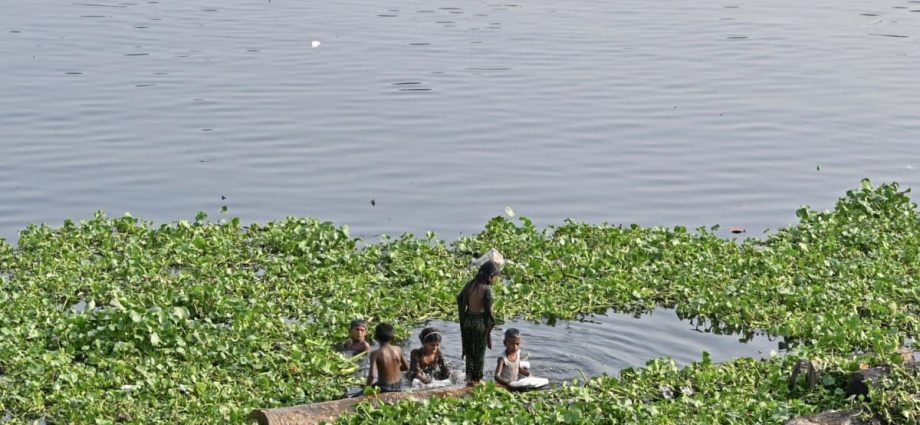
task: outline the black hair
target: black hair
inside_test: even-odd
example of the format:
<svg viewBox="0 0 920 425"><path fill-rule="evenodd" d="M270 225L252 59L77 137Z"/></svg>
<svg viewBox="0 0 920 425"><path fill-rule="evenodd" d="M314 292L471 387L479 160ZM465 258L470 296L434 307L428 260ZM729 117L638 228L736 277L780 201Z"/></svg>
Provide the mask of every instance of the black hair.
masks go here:
<svg viewBox="0 0 920 425"><path fill-rule="evenodd" d="M468 281L459 294L457 298L458 302L464 305L468 302L469 293L476 284L490 284L492 276L500 274L500 269L496 263L490 260L482 264L479 269L476 276L472 280Z"/></svg>
<svg viewBox="0 0 920 425"><path fill-rule="evenodd" d="M499 275L501 271L498 265L493 261L489 260L482 264L479 269L474 281L478 283L488 284L490 281L492 276Z"/></svg>
<svg viewBox="0 0 920 425"><path fill-rule="evenodd" d="M513 338L518 338L521 336L519 330L515 328L509 328L505 331L504 337L505 341Z"/></svg>
<svg viewBox="0 0 920 425"><path fill-rule="evenodd" d="M362 319L355 319L350 322L350 326L349 329L354 329L360 326L364 326L366 329L367 325L367 321Z"/></svg>
<svg viewBox="0 0 920 425"><path fill-rule="evenodd" d="M441 336L440 331L436 328L431 327L427 327L422 330L419 335L419 338L422 344L430 342L441 342Z"/></svg>
<svg viewBox="0 0 920 425"><path fill-rule="evenodd" d="M391 342L394 338L394 330L393 326L387 323L381 323L376 326L374 335L374 339L382 343L387 343Z"/></svg>
<svg viewBox="0 0 920 425"><path fill-rule="evenodd" d="M490 285L492 276L501 274L499 266L494 262L490 260L482 264L479 269L476 276L465 284L461 291L457 295L456 300L461 321L468 309L470 293L476 284ZM485 325L486 329L490 329L495 325L495 320L492 311L492 298L490 290L487 286L486 296L484 300L485 314Z"/></svg>

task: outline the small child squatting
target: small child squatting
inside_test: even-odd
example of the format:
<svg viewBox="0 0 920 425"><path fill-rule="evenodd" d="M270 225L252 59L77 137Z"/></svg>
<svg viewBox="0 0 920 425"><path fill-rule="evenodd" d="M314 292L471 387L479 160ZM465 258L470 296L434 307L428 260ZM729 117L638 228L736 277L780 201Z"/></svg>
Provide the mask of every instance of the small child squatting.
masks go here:
<svg viewBox="0 0 920 425"><path fill-rule="evenodd" d="M394 330L392 325L385 323L380 323L375 329L374 339L379 343L379 348L371 353L369 360L369 367L367 381L367 385L379 388L381 392L398 392L402 390L401 385L402 372L407 370L409 367L399 346L390 345L394 338Z"/></svg>
<svg viewBox="0 0 920 425"><path fill-rule="evenodd" d="M349 351L355 354L359 354L370 351L370 345L365 339L367 332L367 321L360 319L355 319L350 323L349 334L349 339L342 343L340 347L341 351Z"/></svg>
<svg viewBox="0 0 920 425"><path fill-rule="evenodd" d="M514 328L508 328L505 333L503 342L505 347L504 355L499 357L495 371L495 381L507 387L513 382L517 381L520 376L530 376L528 369L521 367L521 356L520 352L522 341L519 330Z"/></svg>

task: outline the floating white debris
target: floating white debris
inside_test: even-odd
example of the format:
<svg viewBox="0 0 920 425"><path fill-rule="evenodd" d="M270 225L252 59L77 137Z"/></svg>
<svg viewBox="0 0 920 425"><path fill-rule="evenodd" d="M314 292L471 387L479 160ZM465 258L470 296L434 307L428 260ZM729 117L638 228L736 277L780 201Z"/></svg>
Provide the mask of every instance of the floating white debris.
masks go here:
<svg viewBox="0 0 920 425"><path fill-rule="evenodd" d="M413 379L412 384L412 389L426 389L439 388L449 386L454 384L450 379L438 380L433 380L427 384L418 379Z"/></svg>
<svg viewBox="0 0 920 425"><path fill-rule="evenodd" d="M505 209L505 213L510 217L514 217L515 215L514 211L513 210L510 206L506 206Z"/></svg>
<svg viewBox="0 0 920 425"><path fill-rule="evenodd" d="M69 308L72 313L82 313L87 310L88 304L86 300L85 299L81 299L80 301L74 304Z"/></svg>
<svg viewBox="0 0 920 425"><path fill-rule="evenodd" d="M474 259L471 263L471 267L479 267L483 264L490 260L496 263L499 267L503 267L505 262L503 255L496 249L492 248L479 258Z"/></svg>
<svg viewBox="0 0 920 425"><path fill-rule="evenodd" d="M549 384L549 379L537 377L529 376L510 383L510 387L517 390L524 390L540 388L545 386Z"/></svg>
<svg viewBox="0 0 920 425"><path fill-rule="evenodd" d="M131 391L136 389L139 387L136 385L122 385L121 388L122 391Z"/></svg>
<svg viewBox="0 0 920 425"><path fill-rule="evenodd" d="M672 387L666 385L661 388L662 397L666 399L672 399L673 397L673 391Z"/></svg>
<svg viewBox="0 0 920 425"><path fill-rule="evenodd" d="M314 48L318 48L321 44L321 42L317 40L315 40L311 42L311 47Z"/></svg>

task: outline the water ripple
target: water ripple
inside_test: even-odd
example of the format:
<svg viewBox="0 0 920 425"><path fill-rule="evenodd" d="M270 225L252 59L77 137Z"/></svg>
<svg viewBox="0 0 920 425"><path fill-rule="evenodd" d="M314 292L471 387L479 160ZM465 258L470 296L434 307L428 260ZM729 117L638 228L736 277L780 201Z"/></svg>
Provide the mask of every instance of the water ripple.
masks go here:
<svg viewBox="0 0 920 425"><path fill-rule="evenodd" d="M40 2L11 2L0 16L0 41L5 45L0 84L0 237L13 238L26 223L88 217L97 209L134 214L161 221L192 217L197 210L217 211L221 194L234 196L233 214L261 221L292 215L310 215L348 224L359 235L434 230L446 238L475 231L509 205L540 224L557 223L567 217L594 222L739 226L752 232L789 224L801 203L823 208L865 176L917 186L920 179L913 140L920 130L915 114L920 88L915 82L920 63L915 44L920 32L920 8L883 0L872 5L846 0L819 7L805 2L733 1L729 4L666 2L653 9L641 0L549 2L412 4L216 1L196 2L79 2L50 8Z"/></svg>

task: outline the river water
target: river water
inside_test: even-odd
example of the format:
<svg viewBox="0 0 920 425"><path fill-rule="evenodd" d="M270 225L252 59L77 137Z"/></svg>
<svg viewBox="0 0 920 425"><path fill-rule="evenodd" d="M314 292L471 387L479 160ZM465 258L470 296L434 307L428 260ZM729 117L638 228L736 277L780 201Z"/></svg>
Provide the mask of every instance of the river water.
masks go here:
<svg viewBox="0 0 920 425"><path fill-rule="evenodd" d="M504 330L515 327L522 334L522 358L531 362L531 370L535 376L547 378L554 382L604 374L616 376L622 369L643 366L650 358L669 357L682 366L702 360L704 351L709 353L713 362L721 362L738 357L762 358L782 353L781 338L772 338L760 333L740 334L721 334L713 332L709 324L681 320L673 310L659 308L643 315L622 314L611 311L606 314L591 316L581 321L559 321L552 325L519 320L509 320L496 327L492 334L493 349L486 351L485 378L492 379L497 359L505 351L502 342ZM442 350L445 359L454 370L463 371L464 363L460 356L461 350L459 323L432 320L425 325L437 328L442 334ZM418 328L413 334L405 350L422 346L417 337L422 328Z"/></svg>
<svg viewBox="0 0 920 425"><path fill-rule="evenodd" d="M223 204L246 222L279 219L288 215L311 216L349 225L359 237L435 230L445 239L475 232L507 206L545 226L569 217L590 222L739 226L753 234L790 223L800 203L825 208L864 177L916 186L920 178L916 144L920 131L920 4L919 0L725 1L425 1L164 0L156 1L65 0L0 1L0 236L12 240L25 224L85 218L102 209L115 216L126 212L159 222L191 218L200 209L216 215Z"/></svg>
<svg viewBox="0 0 920 425"><path fill-rule="evenodd" d="M645 314L632 315L609 311L605 314L589 316L579 321L557 321L554 325L514 319L500 323L492 333L493 349L487 350L484 375L487 380L492 380L497 358L503 354L503 332L510 328L518 329L522 337L522 359L530 362L530 371L536 376L549 379L552 384L605 374L615 376L625 368L644 366L650 358L669 357L681 366L702 360L704 352L709 353L712 362L721 362L739 357L763 358L784 353L783 338L775 338L756 332L741 334L725 333L714 329L711 323L704 321L681 320L674 310L659 308ZM457 384L464 383L464 362L461 357L461 343L459 323L433 320L414 330L408 341L403 342L404 355L408 358L410 350L421 346L418 336L422 329L429 326L438 329L442 336L441 350L446 362L452 370L451 382ZM360 363L359 377L366 376L367 361L365 356Z"/></svg>

